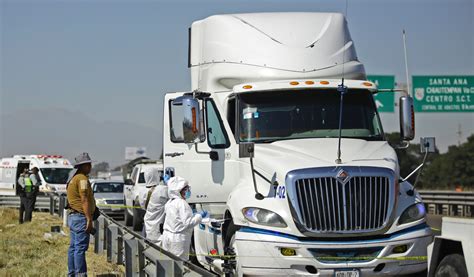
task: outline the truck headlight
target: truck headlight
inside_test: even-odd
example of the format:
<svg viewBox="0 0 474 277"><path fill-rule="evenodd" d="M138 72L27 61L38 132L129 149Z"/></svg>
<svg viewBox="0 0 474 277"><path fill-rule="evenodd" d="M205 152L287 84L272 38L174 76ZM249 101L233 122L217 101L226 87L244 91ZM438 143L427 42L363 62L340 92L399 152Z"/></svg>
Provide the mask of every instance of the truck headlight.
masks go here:
<svg viewBox="0 0 474 277"><path fill-rule="evenodd" d="M426 210L424 204L420 203L417 203L407 208L402 214L399 219L398 224L399 225L412 222L418 220L422 218L426 215Z"/></svg>
<svg viewBox="0 0 474 277"><path fill-rule="evenodd" d="M96 203L99 207L99 205L102 206L106 205L106 201L103 199L96 199Z"/></svg>
<svg viewBox="0 0 474 277"><path fill-rule="evenodd" d="M242 212L245 218L251 222L258 224L276 227L287 227L287 225L284 221L282 217L276 213L273 212L265 209L262 209L253 207L250 207L242 209Z"/></svg>

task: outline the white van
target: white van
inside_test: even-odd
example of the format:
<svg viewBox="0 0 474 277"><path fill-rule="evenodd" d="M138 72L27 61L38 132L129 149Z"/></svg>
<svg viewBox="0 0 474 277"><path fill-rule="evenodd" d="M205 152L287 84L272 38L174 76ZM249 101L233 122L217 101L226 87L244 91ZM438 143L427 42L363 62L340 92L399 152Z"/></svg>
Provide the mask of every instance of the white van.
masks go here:
<svg viewBox="0 0 474 277"><path fill-rule="evenodd" d="M19 191L19 186L17 182L19 176L25 168L30 169L37 167L39 170L39 176L41 181L40 192L45 193L49 193L66 194L66 183L70 172L73 168L69 161L61 156L57 155L15 155L12 157L2 158L0 162L0 195L18 195Z"/></svg>

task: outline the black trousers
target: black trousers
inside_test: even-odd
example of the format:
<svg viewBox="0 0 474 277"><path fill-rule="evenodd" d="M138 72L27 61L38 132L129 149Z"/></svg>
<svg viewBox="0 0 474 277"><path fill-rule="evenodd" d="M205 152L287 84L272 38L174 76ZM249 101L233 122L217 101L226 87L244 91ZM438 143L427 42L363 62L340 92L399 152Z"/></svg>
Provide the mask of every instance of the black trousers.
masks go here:
<svg viewBox="0 0 474 277"><path fill-rule="evenodd" d="M20 197L19 223L21 224L24 222L30 222L32 219L32 214L34 210L36 201L36 194L32 193L28 193L25 195Z"/></svg>
<svg viewBox="0 0 474 277"><path fill-rule="evenodd" d="M24 221L24 215L26 207L27 202L26 197L25 195L20 195L20 200L19 217L19 222L21 225Z"/></svg>

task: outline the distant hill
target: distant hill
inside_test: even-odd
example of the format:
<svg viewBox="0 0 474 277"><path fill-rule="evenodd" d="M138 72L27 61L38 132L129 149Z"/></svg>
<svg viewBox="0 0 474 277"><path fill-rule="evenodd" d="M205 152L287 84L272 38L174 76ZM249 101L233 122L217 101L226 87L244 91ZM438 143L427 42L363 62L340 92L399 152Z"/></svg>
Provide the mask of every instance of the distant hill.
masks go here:
<svg viewBox="0 0 474 277"><path fill-rule="evenodd" d="M98 122L93 119L93 115L86 115L80 112L75 112L62 109L39 109L19 111L11 114L2 114L0 124L0 157L10 156L14 154L59 154L71 159L80 152L89 152L95 161L108 161L112 166L124 163L125 146L143 146L147 147L148 156L152 158L159 158L162 145L162 136L157 124L157 128L149 128L136 123L113 121Z"/></svg>

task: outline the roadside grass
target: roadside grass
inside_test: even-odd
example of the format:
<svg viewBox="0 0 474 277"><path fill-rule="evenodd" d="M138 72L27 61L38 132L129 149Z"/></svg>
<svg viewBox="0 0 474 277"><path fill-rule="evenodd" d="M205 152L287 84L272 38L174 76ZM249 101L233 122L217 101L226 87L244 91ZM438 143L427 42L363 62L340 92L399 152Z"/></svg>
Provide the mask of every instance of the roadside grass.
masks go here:
<svg viewBox="0 0 474 277"><path fill-rule="evenodd" d="M67 252L69 245L69 228L62 228L62 218L42 212L34 212L32 222L23 224L18 224L18 209L0 208L0 276L67 276ZM108 263L105 255L98 255L93 252L93 245L91 244L87 253L88 276L124 276L124 267ZM43 239L44 233L51 232L51 226L61 226L62 230L66 233L66 236L60 236L55 239Z"/></svg>

